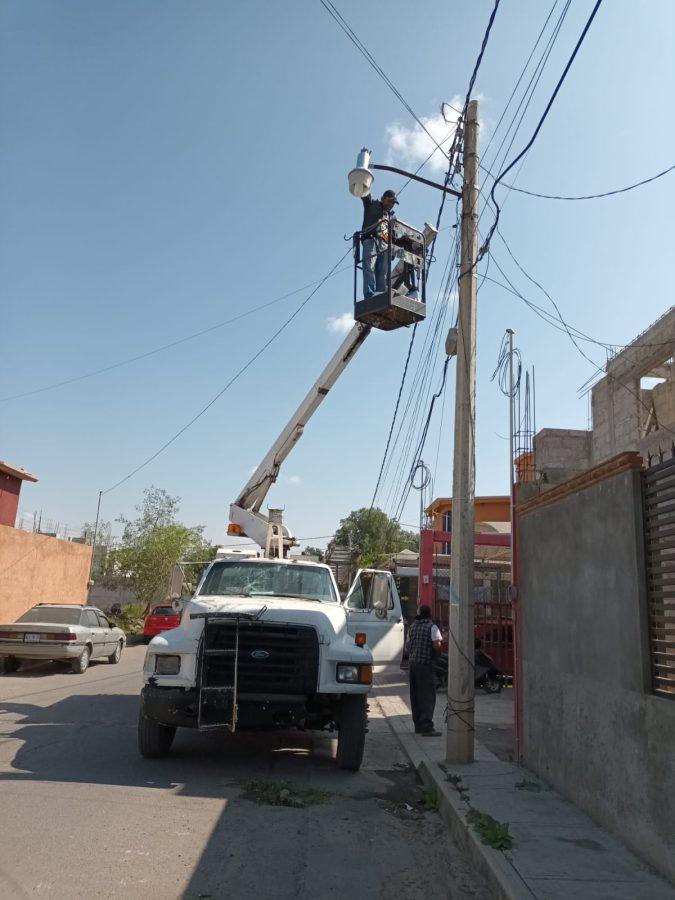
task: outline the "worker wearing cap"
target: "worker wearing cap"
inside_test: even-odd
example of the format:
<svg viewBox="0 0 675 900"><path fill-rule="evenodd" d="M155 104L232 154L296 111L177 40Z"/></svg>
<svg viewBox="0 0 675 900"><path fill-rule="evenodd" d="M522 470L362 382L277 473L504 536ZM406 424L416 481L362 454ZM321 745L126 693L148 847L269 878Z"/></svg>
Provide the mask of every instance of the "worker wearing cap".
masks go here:
<svg viewBox="0 0 675 900"><path fill-rule="evenodd" d="M417 616L408 630L407 645L409 657L409 675L411 710L416 733L430 737L439 736L440 732L435 729L433 719L436 700L436 687L433 666L434 655L441 650L441 633L431 618L431 611L429 605L421 605Z"/></svg>
<svg viewBox="0 0 675 900"><path fill-rule="evenodd" d="M364 299L385 291L387 286L387 256L389 232L389 219L394 207L398 202L395 192L391 190L385 190L380 200L373 199L370 194L362 198L364 209L364 216L361 234L363 253L363 279Z"/></svg>

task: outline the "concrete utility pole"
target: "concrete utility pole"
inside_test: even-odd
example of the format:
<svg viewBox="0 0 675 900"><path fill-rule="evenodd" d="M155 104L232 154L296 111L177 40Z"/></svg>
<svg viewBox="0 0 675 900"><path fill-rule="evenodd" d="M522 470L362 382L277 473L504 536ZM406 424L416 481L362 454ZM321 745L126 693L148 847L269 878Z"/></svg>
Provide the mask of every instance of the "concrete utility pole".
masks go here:
<svg viewBox="0 0 675 900"><path fill-rule="evenodd" d="M476 267L478 248L478 102L472 100L468 105L464 131L461 251L457 348L452 513L451 569L450 586L448 653L448 712L446 761L453 763L468 763L474 760L474 528L475 458L476 313L477 297Z"/></svg>

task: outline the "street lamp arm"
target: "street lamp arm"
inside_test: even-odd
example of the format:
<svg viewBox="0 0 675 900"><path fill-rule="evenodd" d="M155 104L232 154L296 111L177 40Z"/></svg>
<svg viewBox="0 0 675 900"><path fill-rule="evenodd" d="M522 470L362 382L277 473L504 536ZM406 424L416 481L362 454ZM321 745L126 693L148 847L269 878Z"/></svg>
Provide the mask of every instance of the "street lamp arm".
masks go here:
<svg viewBox="0 0 675 900"><path fill-rule="evenodd" d="M421 177L417 175L395 167L379 164L370 163L370 168L392 172L435 188L461 199L462 193L455 190L444 186L440 184Z"/></svg>

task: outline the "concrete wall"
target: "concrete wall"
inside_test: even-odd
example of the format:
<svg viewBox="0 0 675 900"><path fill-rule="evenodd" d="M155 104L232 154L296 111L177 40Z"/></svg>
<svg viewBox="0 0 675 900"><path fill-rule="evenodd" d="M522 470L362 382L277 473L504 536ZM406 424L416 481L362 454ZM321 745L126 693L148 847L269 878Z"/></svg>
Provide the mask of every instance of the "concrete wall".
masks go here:
<svg viewBox="0 0 675 900"><path fill-rule="evenodd" d="M0 622L13 622L24 612L38 602L86 603L91 547L60 540L40 534L21 531L8 526L0 525Z"/></svg>
<svg viewBox="0 0 675 900"><path fill-rule="evenodd" d="M596 469L531 501L520 516L521 577L522 739L524 762L544 780L625 841L627 845L667 876L675 878L675 703L649 693L649 662L639 470L607 464L600 473Z"/></svg>
<svg viewBox="0 0 675 900"><path fill-rule="evenodd" d="M534 445L537 473L548 483L558 483L590 467L591 463L591 431L582 430L558 429L546 428L539 430L534 439Z"/></svg>

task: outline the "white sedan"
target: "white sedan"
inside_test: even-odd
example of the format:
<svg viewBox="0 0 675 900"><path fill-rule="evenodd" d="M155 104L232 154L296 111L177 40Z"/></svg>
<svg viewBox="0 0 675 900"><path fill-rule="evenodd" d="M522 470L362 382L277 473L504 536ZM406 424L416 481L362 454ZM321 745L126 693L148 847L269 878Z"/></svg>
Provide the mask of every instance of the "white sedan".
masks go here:
<svg viewBox="0 0 675 900"><path fill-rule="evenodd" d="M86 672L90 659L105 658L112 664L118 663L126 640L124 632L119 628L112 625L101 611L90 606L59 604L38 604L22 615L14 624L0 624L0 656L5 673L18 671L22 660L61 660L70 661L73 672L80 674Z"/></svg>

